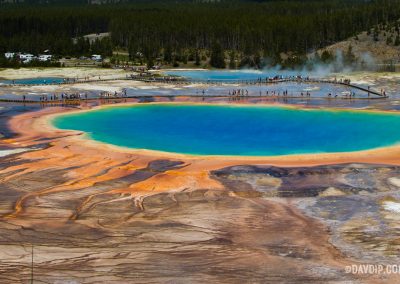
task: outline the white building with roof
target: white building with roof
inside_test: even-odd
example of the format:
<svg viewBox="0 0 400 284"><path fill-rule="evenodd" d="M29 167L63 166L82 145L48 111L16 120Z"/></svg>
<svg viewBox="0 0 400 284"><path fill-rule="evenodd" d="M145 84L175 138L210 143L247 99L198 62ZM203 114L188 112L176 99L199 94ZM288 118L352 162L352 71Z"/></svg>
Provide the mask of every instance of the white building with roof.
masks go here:
<svg viewBox="0 0 400 284"><path fill-rule="evenodd" d="M15 57L15 53L13 52L7 52L4 54L5 58L10 60L14 58Z"/></svg>

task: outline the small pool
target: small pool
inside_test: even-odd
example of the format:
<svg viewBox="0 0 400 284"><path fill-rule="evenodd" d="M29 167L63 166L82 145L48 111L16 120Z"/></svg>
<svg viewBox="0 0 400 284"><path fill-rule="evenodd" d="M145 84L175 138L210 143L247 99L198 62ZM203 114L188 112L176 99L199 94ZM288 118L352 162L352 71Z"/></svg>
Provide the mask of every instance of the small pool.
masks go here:
<svg viewBox="0 0 400 284"><path fill-rule="evenodd" d="M260 78L264 79L267 77L272 78L278 75L279 76L287 77L300 75L303 76L307 76L306 72L285 70L286 71L270 70L262 70L264 71L256 70L236 70L232 71L226 70L192 70L188 71L184 70L172 70L170 71L165 71L164 73L171 76L178 76L194 80L202 81L213 80L227 80L225 81L234 80L255 80Z"/></svg>
<svg viewBox="0 0 400 284"><path fill-rule="evenodd" d="M110 107L92 111L59 116L52 121L57 128L85 131L92 139L115 145L137 149L146 149L187 154L208 155L230 155L263 156L314 153L345 152L364 150L396 144L400 142L400 115L392 113L376 113L364 111L346 111L299 109L271 106L192 105L180 104L145 104L134 106Z"/></svg>
<svg viewBox="0 0 400 284"><path fill-rule="evenodd" d="M54 77L38 77L36 78L29 78L10 80L0 80L0 84L4 84L29 85L50 84L54 84L63 83L65 79L64 78Z"/></svg>

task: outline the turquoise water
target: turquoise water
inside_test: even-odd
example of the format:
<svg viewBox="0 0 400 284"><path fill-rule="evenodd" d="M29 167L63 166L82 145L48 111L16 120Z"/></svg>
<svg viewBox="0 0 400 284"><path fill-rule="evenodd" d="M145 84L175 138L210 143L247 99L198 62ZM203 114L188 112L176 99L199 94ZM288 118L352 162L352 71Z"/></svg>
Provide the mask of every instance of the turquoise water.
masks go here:
<svg viewBox="0 0 400 284"><path fill-rule="evenodd" d="M46 84L53 83L61 83L65 80L63 78L51 77L39 77L37 78L30 78L22 79L10 80L6 80L0 81L0 84L9 84L28 85Z"/></svg>
<svg viewBox="0 0 400 284"><path fill-rule="evenodd" d="M53 124L58 128L77 130L87 132L90 137L99 141L126 147L141 149L147 149L190 154L213 155L249 155L256 156L310 153L355 151L397 144L400 140L400 115L394 114L386 114L358 111L306 110L280 107L258 106L221 106L211 105L145 104L136 106L113 107L86 112L60 116L54 119Z"/></svg>
<svg viewBox="0 0 400 284"><path fill-rule="evenodd" d="M271 78L277 75L280 75L284 77L295 76L299 75L306 76L307 74L297 71L293 71L287 70L283 71L271 70L265 70L261 71L255 70L239 70L235 71L213 70L193 70L189 71L179 70L173 70L167 71L164 74L184 77L190 79L202 81L213 80L255 80L260 78L264 79L267 77Z"/></svg>

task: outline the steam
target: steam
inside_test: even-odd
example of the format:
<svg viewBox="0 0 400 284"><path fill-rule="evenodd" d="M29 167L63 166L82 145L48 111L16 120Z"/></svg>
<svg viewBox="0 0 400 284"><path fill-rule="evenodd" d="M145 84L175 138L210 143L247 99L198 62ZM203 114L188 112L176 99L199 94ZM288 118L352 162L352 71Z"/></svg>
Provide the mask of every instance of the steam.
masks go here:
<svg viewBox="0 0 400 284"><path fill-rule="evenodd" d="M360 53L357 58L351 62L347 62L345 53L341 49L336 49L334 56L334 60L328 63L322 62L315 58L311 58L307 61L306 65L300 68L302 71L306 71L310 73L319 77L325 77L335 73L348 73L361 70L366 71L375 71L377 66L376 62L372 55L368 52Z"/></svg>
<svg viewBox="0 0 400 284"><path fill-rule="evenodd" d="M334 53L333 59L329 62L322 62L320 58L314 54L309 56L305 64L296 68L292 69L286 69L279 65L271 66L267 66L263 68L263 71L274 72L278 74L296 74L304 76L308 75L315 77L327 77L336 73L350 73L356 71L376 71L377 67L376 61L370 53L366 52L358 54L356 58L350 62L349 62L348 58L346 61L346 55L341 49L337 49ZM270 60L266 59L265 62L270 62Z"/></svg>

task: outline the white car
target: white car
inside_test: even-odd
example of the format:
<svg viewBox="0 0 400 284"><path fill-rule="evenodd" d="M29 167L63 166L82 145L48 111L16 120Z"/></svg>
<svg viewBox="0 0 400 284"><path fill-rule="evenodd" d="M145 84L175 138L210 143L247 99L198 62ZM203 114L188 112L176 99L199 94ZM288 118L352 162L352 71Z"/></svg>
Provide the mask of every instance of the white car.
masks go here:
<svg viewBox="0 0 400 284"><path fill-rule="evenodd" d="M52 59L52 55L39 55L38 59L43 62L50 61Z"/></svg>
<svg viewBox="0 0 400 284"><path fill-rule="evenodd" d="M91 59L94 61L102 61L102 56L100 55L92 55Z"/></svg>

